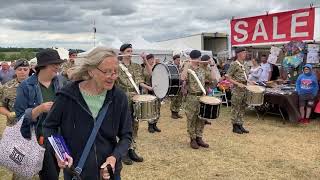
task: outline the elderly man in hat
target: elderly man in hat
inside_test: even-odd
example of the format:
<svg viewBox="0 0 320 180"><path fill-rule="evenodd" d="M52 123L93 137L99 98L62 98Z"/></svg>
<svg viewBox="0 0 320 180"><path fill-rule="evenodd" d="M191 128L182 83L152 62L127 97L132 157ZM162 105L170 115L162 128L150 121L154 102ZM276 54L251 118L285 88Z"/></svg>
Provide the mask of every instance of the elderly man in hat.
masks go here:
<svg viewBox="0 0 320 180"><path fill-rule="evenodd" d="M119 77L118 77L116 85L124 91L125 91L128 97L128 101L129 107L131 110L131 114L133 121L132 125L133 131L133 141L128 151L127 155L122 158L123 162L127 165L132 165L133 161L138 162L143 162L143 158L136 153L136 142L138 134L139 125L139 121L134 117L133 110L132 97L137 94L137 93L134 86L130 81L126 73L120 68L119 69ZM141 66L138 64L132 63L131 58L133 50L132 49L132 45L130 44L123 44L120 48L120 52L122 56L121 58L121 62L128 70L137 86L150 90L152 90L151 87L145 84Z"/></svg>
<svg viewBox="0 0 320 180"><path fill-rule="evenodd" d="M190 53L190 63L186 64L181 75L181 79L187 83L187 87L188 93L186 97L186 106L185 111L186 109L187 123L187 129L190 139L190 147L194 149L198 149L201 147L208 148L209 146L203 139L203 133L205 121L198 118L199 110L199 98L204 95L200 87L195 78L189 72L188 74L188 69L194 70L203 87L206 81L211 83L214 77L209 73L205 73L199 66L201 62L201 52L197 50L192 50Z"/></svg>
<svg viewBox="0 0 320 180"><path fill-rule="evenodd" d="M245 48L239 48L235 50L236 52L236 60L230 64L230 66L226 75L227 79L234 85L234 87L232 91L231 104L232 102L231 115L231 119L233 127L233 132L238 134L249 133L249 131L244 128L243 125L243 120L245 112L246 104L246 90L245 88L248 81L247 78L246 71L244 66L244 62L246 58L247 53Z"/></svg>
<svg viewBox="0 0 320 180"><path fill-rule="evenodd" d="M16 100L14 106L15 113L17 118L20 119L24 115L21 131L22 136L28 139L32 138L31 137L31 126L35 126L36 133L38 140L39 144L42 145L44 140L43 136L42 127L43 122L45 119L47 114L50 110L53 104L55 97L56 92L61 89L64 83L63 80L64 78L60 76L57 76L60 66L64 61L60 57L57 51L52 49L45 49L36 55L37 59L36 74L34 74L27 79L21 83L17 89L17 95ZM57 180L59 176L59 168L56 162L53 152L46 151L45 154L42 170L39 172L40 179L52 180L51 179Z"/></svg>
<svg viewBox="0 0 320 180"><path fill-rule="evenodd" d="M2 86L0 90L0 114L1 114L7 117L7 126L13 126L16 122L15 114L14 109L14 104L16 97L16 92L17 88L22 81L28 78L30 69L28 61L24 59L21 59L17 60L14 67L16 78L15 78L10 81L9 81ZM20 177L16 176L18 175L13 174L12 180L22 180L26 178Z"/></svg>

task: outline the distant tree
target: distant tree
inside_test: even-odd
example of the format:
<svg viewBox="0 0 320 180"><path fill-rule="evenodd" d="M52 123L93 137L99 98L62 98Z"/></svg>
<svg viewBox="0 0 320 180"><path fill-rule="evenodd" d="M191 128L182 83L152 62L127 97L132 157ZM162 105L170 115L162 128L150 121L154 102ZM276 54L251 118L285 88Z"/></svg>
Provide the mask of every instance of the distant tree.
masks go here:
<svg viewBox="0 0 320 180"><path fill-rule="evenodd" d="M6 54L4 53L0 53L0 61L4 61L6 58Z"/></svg>
<svg viewBox="0 0 320 180"><path fill-rule="evenodd" d="M20 58L23 58L29 60L35 57L35 54L33 50L31 49L22 49L24 50L20 51L20 55L19 53Z"/></svg>
<svg viewBox="0 0 320 180"><path fill-rule="evenodd" d="M7 61L11 61L20 59L20 53L12 53L14 54L7 55L6 60Z"/></svg>

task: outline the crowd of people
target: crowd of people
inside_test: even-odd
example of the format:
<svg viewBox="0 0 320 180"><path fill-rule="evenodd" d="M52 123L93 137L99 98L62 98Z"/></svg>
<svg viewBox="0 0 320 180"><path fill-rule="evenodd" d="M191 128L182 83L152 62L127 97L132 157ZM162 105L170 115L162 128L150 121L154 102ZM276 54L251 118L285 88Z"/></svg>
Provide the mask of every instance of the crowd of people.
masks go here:
<svg viewBox="0 0 320 180"><path fill-rule="evenodd" d="M109 179L111 175L106 167L107 163L112 166L115 179L120 179L122 164L131 165L136 162L143 162L144 158L138 152L138 138L139 122L133 109L133 98L137 93L135 85L139 87L142 94L154 95L151 78L153 66L161 62L152 54L142 55L143 65L133 63L131 58L133 50L132 44L123 44L120 48L120 56L111 49L99 47L80 57L74 51L70 51L68 61L62 60L57 51L48 48L36 54L37 64L32 66L24 59L17 60L11 68L7 63L1 63L0 78L2 85L0 89L0 114L7 116L7 125L12 126L18 121L22 121L21 133L24 138L30 139L34 126L39 145L46 148L42 170L39 174L39 179L54 180L59 178L60 169L64 169L64 179L72 179L74 174L69 172L78 164L95 123L100 118L104 119L92 147L88 153L81 175L82 179ZM239 134L250 133L244 126L244 114L246 106L246 85L278 79L280 75L277 66L269 64L265 55L259 59L252 59L249 67L246 60L247 52L245 48L237 48L235 61L221 66L210 56L201 54L200 50L192 50L189 55L190 59L182 63L179 55L174 55L171 64L179 68L182 87L181 91L171 98L170 110L172 119L182 119L180 112L183 102L187 104L185 108L187 123L187 133L190 139L190 145L191 149L209 148L209 144L204 139L203 134L205 125L212 123L198 118L199 110L199 98L215 89L222 91L229 90L231 97L231 114L232 132ZM299 76L296 86L299 97L301 116L300 122L307 122L318 91L318 82L312 71L312 65L305 65L303 74ZM47 138L55 134L61 134L70 148L70 154L65 154L65 160L60 160L56 155ZM152 133L161 132L158 123L162 116L148 120L148 131ZM207 92L204 94L196 79L187 70L194 71ZM134 81L134 83L128 78L128 74L119 67L120 65L126 68ZM158 109L159 113L162 99L158 99L159 103ZM14 175L15 180L25 178ZM103 109L107 109L106 114L101 113ZM75 66L75 61L79 61L79 65Z"/></svg>

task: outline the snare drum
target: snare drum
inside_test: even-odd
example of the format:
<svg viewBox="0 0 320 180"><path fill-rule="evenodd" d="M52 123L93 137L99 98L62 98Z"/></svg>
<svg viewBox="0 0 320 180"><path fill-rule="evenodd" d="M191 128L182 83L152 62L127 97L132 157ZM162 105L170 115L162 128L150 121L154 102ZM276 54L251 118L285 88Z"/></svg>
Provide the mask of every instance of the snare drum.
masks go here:
<svg viewBox="0 0 320 180"><path fill-rule="evenodd" d="M264 102L264 96L265 88L261 86L254 85L250 85L246 87L246 101L247 105L254 106L261 106Z"/></svg>
<svg viewBox="0 0 320 180"><path fill-rule="evenodd" d="M152 86L154 94L160 99L162 99L166 97L167 96L177 96L180 91L181 87L181 83L180 79L179 70L177 66L168 64L168 65L160 63L156 65L155 65L152 71Z"/></svg>
<svg viewBox="0 0 320 180"><path fill-rule="evenodd" d="M219 117L220 108L221 102L221 100L215 97L206 96L202 96L201 98L200 96L200 102L198 118L204 120L213 120Z"/></svg>
<svg viewBox="0 0 320 180"><path fill-rule="evenodd" d="M159 116L159 108L156 106L159 106L159 102L155 96L149 95L136 95L132 98L133 104L133 112L135 117L139 120L140 120L144 121L157 119Z"/></svg>

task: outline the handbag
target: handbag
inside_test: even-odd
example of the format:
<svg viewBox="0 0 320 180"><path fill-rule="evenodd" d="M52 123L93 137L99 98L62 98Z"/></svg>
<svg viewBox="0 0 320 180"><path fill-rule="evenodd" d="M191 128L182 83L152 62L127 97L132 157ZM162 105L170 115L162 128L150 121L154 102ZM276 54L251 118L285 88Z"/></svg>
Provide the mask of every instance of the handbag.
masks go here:
<svg viewBox="0 0 320 180"><path fill-rule="evenodd" d="M34 175L38 174L42 167L44 156L45 149L38 144L34 130L32 130L32 135L30 140L26 139L21 135L20 130L24 116L22 116L20 120L12 127L7 126L4 131L2 138L0 141L0 166L5 167L13 172L17 175L22 177L29 178L33 177Z"/></svg>

